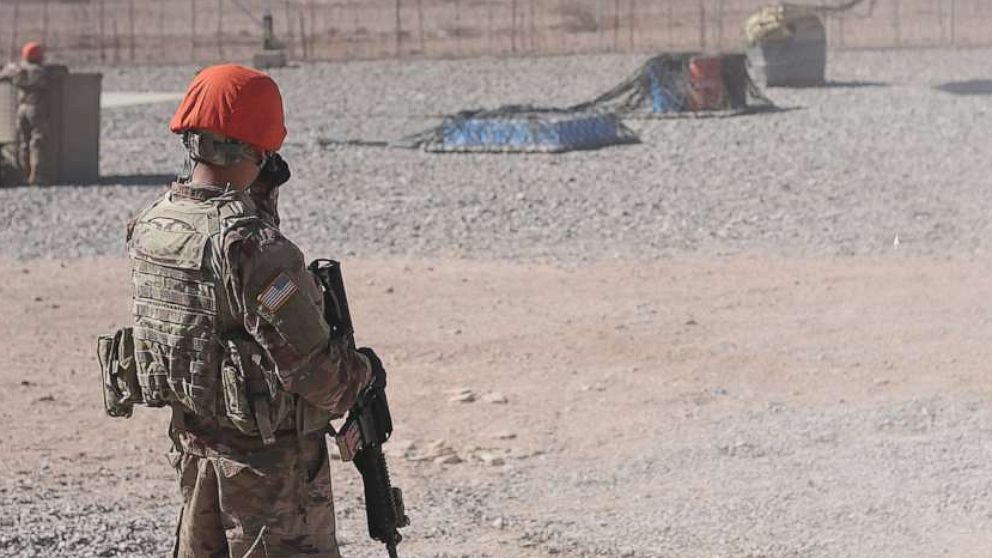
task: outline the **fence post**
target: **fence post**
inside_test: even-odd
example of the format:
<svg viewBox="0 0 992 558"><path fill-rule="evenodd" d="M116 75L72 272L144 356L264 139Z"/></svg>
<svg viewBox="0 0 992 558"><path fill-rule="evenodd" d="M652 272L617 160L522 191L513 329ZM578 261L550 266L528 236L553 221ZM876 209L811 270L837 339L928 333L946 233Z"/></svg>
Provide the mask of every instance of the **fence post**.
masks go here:
<svg viewBox="0 0 992 558"><path fill-rule="evenodd" d="M302 58L305 60L309 59L308 47L306 31L305 17L302 10L297 12L300 35L300 41L302 54Z"/></svg>
<svg viewBox="0 0 992 558"><path fill-rule="evenodd" d="M706 50L707 35L706 30L706 13L705 0L699 0L699 27L700 33L699 38L700 50Z"/></svg>
<svg viewBox="0 0 992 558"><path fill-rule="evenodd" d="M937 0L937 20L939 33L938 45L944 45L946 40L945 34L944 7L944 0Z"/></svg>
<svg viewBox="0 0 992 558"><path fill-rule="evenodd" d="M676 45L675 36L674 0L668 0L667 5L668 31L669 43L669 47L672 48Z"/></svg>
<svg viewBox="0 0 992 558"><path fill-rule="evenodd" d="M309 0L308 4L309 14L309 33L305 35L305 39L307 46L307 53L309 57L316 58L315 49L315 43L316 35L314 30L317 18L317 14L315 4L315 0Z"/></svg>
<svg viewBox="0 0 992 558"><path fill-rule="evenodd" d="M717 36L716 45L717 49L722 48L724 43L724 8L725 0L718 0L717 5Z"/></svg>
<svg viewBox="0 0 992 558"><path fill-rule="evenodd" d="M218 54L220 60L224 60L223 35L223 0L217 0L217 9L218 13L217 18L217 29L216 33Z"/></svg>
<svg viewBox="0 0 992 558"><path fill-rule="evenodd" d="M286 49L289 56L293 56L293 35L295 34L292 23L290 0L285 0L284 3L285 32L286 40Z"/></svg>
<svg viewBox="0 0 992 558"><path fill-rule="evenodd" d="M49 22L49 0L44 0L43 5L43 19L42 42L47 45L49 42L48 38Z"/></svg>
<svg viewBox="0 0 992 558"><path fill-rule="evenodd" d="M511 0L511 52L516 54L516 30L517 8L517 0Z"/></svg>
<svg viewBox="0 0 992 558"><path fill-rule="evenodd" d="M902 47L900 12L899 2L897 1L893 3L893 24L894 40L896 47Z"/></svg>
<svg viewBox="0 0 992 558"><path fill-rule="evenodd" d="M456 48L459 56L464 56L461 20L461 0L454 0L455 16L455 28Z"/></svg>
<svg viewBox="0 0 992 558"><path fill-rule="evenodd" d="M120 43L118 30L117 19L116 15L111 19L112 25L113 43L114 55L113 60L115 65L120 62Z"/></svg>
<svg viewBox="0 0 992 558"><path fill-rule="evenodd" d="M104 0L100 0L98 6L98 22L99 44L99 56L101 63L106 61L105 47L104 8ZM18 24L17 23L17 9L18 3L15 2L14 21L15 35Z"/></svg>
<svg viewBox="0 0 992 558"><path fill-rule="evenodd" d="M957 46L957 32L956 17L957 13L956 4L956 0L951 0L950 13L950 41L952 46Z"/></svg>
<svg viewBox="0 0 992 558"><path fill-rule="evenodd" d="M629 0L628 3L629 27L629 32L628 39L629 37L628 51L633 51L634 49L635 23L637 19L636 14L636 0Z"/></svg>
<svg viewBox="0 0 992 558"><path fill-rule="evenodd" d="M18 47L18 33L17 33L19 26L19 0L14 0L13 7L13 11L11 31L11 39L9 59L17 59Z"/></svg>
<svg viewBox="0 0 992 558"><path fill-rule="evenodd" d="M190 59L195 62L196 58L196 36L197 32L196 25L196 16L197 12L196 5L196 0L190 0L190 11L191 15L190 28Z"/></svg>
<svg viewBox="0 0 992 558"><path fill-rule="evenodd" d="M129 40L128 39L129 47L129 59L132 64L135 60L135 42L136 38L135 34L134 17L134 0L129 0L128 9L128 22L129 30L128 28Z"/></svg>
<svg viewBox="0 0 992 558"><path fill-rule="evenodd" d="M620 0L614 0L613 5L614 5L613 24L613 44L612 51L616 53L619 49L619 38L620 16Z"/></svg>
<svg viewBox="0 0 992 558"><path fill-rule="evenodd" d="M394 5L394 17L395 45L394 50L396 58L401 56L402 31L401 20L401 4L400 0L395 0Z"/></svg>
<svg viewBox="0 0 992 558"><path fill-rule="evenodd" d="M494 31L494 6L495 2L489 1L487 4L487 50L490 55L494 54L494 39L493 35Z"/></svg>
<svg viewBox="0 0 992 558"><path fill-rule="evenodd" d="M537 52L536 24L535 20L536 14L535 0L530 0L529 13L530 47L532 52Z"/></svg>
<svg viewBox="0 0 992 558"><path fill-rule="evenodd" d="M422 0L417 0L417 7L418 29L419 49L422 56L426 54L425 46L425 42L423 22L423 11Z"/></svg>

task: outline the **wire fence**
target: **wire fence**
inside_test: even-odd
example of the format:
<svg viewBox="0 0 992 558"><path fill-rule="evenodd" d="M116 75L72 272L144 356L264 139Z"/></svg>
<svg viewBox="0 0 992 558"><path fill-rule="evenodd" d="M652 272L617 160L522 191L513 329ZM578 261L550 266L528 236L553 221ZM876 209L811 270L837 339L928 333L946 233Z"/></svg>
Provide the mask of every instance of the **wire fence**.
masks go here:
<svg viewBox="0 0 992 558"><path fill-rule="evenodd" d="M738 50L743 46L743 20L769 0L6 0L0 6L0 47L7 45L9 57L14 58L25 40L45 41L54 60L69 63L114 64L202 63L248 59L261 47L261 16L267 3L274 17L276 34L292 58L302 60L334 60L400 57L453 57L556 54L625 51ZM992 3L987 0L880 0L825 19L831 48L881 48L992 45Z"/></svg>

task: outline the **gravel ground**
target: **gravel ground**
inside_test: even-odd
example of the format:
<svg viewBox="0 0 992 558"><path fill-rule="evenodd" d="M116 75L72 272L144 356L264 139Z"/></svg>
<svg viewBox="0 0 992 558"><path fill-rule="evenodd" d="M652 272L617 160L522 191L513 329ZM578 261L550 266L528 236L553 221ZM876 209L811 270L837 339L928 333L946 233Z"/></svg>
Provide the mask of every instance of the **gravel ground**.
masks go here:
<svg viewBox="0 0 992 558"><path fill-rule="evenodd" d="M284 152L297 176L283 197L286 231L306 249L330 254L421 255L582 260L613 256L650 256L688 251L707 253L871 254L889 252L897 235L901 250L917 253L971 252L986 249L992 194L983 187L988 167L981 163L992 138L985 96L958 96L933 89L943 82L977 79L990 74L989 50L832 52L829 88L773 91L769 95L787 112L723 119L632 120L643 144L561 155L444 155L371 147L319 148L316 139L393 139L437 124L437 114L510 103L563 106L592 97L631 73L647 55L322 64L275 72L285 92L290 133ZM101 165L105 186L0 190L0 255L24 258L120 254L125 217L153 198L181 160L177 140L164 129L173 106L163 104L105 110ZM174 91L182 89L193 72L191 67L108 69L104 82L107 91Z"/></svg>
<svg viewBox="0 0 992 558"><path fill-rule="evenodd" d="M992 50L833 53L830 88L770 91L785 112L736 118L632 121L644 144L564 155L440 155L365 147L319 148L317 137L390 139L431 126L439 113L509 103L568 104L587 99L625 77L647 56L589 56L518 60L374 62L310 66L276 73L285 90L291 134L285 152L297 175L283 196L286 231L311 255L378 257L396 255L566 261L679 254L874 255L901 252L938 256L985 251L992 194L977 186L988 180L981 161L992 138L984 96L956 96L933 89L939 84L988 76ZM810 344L831 343L830 337L770 330L775 339L749 353L737 329L688 345L657 349L676 327L693 331L721 308L736 308L740 297L768 293L748 316L725 320L768 325L795 315L798 324L821 321L829 309L791 304L827 295L804 287L820 278L815 268L793 292L773 281L709 300L688 278L682 286L693 312L669 301L644 321L663 324L651 342L637 344L663 356L656 386L581 390L575 406L550 397L540 410L555 417L531 423L521 404L505 412L525 438L533 423L551 440L543 453L486 470L476 463L451 468L396 459L400 483L408 489L414 518L402 555L430 557L842 558L987 557L992 546L991 391L960 379L954 363L930 367L949 378L931 397L811 404L736 402L733 385L716 384L688 399L689 410L671 403L680 388L663 382L667 368L687 367L688 378L730 377L750 360L786 355L770 372L795 366ZM176 139L165 131L170 104L105 110L101 164L105 185L0 190L0 258L120 256L125 218L157 195L180 156ZM46 556L162 556L167 550L176 512L174 484L153 475L134 496L100 490L127 481L116 471L61 478L43 466L14 471L4 459L6 438L0 440L0 555L31 558ZM985 347L984 283L970 276L953 284L954 294L970 293L978 309L949 318L936 330L885 338L883 321L923 327L936 316L928 304L900 314L913 301L954 298L934 282L881 308L837 307L844 319L826 323L831 332L862 324L859 336L833 346L838 351L868 347L886 359L928 350L925 340L961 338L960 355ZM440 383L458 384L467 374L458 355L476 346L486 377L535 369L527 343L564 326L552 321L547 329L465 341L474 329L457 330L406 397L436 392ZM185 86L191 67L109 69L104 86L112 91L174 91ZM344 553L359 558L384 555L365 539L355 479L336 484ZM65 342L91 360L92 315L68 312L52 319L53 303L22 329L42 337L57 322L85 341ZM438 330L479 315L521 323L553 312L503 314L503 300L470 310L438 303ZM622 326L578 316L575 347L617 336L614 358L627 367ZM58 376L32 360L7 365L3 396L15 397L23 370ZM539 383L579 381L567 366L521 390L552 389ZM845 378L878 375L878 370L827 362ZM415 360L433 349L427 328L425 338L404 342ZM858 293L862 276L836 272L836 287ZM900 275L892 288L878 288L871 301L912 283L914 275ZM593 361L578 373L599 376L614 365ZM494 360L490 347L514 357L513 366ZM634 394L639 412L628 418L621 413ZM42 293L73 309L58 288ZM32 419L0 412L19 427ZM110 299L109 278L94 297ZM658 276L658 293L673 279Z"/></svg>
<svg viewBox="0 0 992 558"><path fill-rule="evenodd" d="M732 558L987 557L992 531L992 480L987 473L991 452L992 400L936 398L880 406L836 404L822 409L791 408L773 403L763 410L728 414L719 418L661 423L650 429L618 434L624 441L580 462L572 451L554 451L494 472L439 473L437 465L394 462L424 483L410 511L417 522L404 532L410 540L400 549L404 555L437 558L522 556ZM74 487L49 488L28 476L10 480L0 490L0 553L5 556L36 558L55 556L153 558L167 554L176 511L172 492L164 499L112 498ZM365 540L363 511L353 482L336 497L343 553L354 558L385 556L380 546Z"/></svg>

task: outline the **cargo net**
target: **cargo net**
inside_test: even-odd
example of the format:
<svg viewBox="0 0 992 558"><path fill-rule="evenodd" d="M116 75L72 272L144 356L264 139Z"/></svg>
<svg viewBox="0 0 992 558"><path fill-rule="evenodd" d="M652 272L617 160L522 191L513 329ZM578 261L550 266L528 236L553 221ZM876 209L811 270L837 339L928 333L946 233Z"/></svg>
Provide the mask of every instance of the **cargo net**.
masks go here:
<svg viewBox="0 0 992 558"><path fill-rule="evenodd" d="M745 23L745 34L749 45L754 46L769 41L779 41L787 39L806 26L822 27L821 17L839 17L845 12L850 11L863 4L867 0L850 0L838 4L823 4L817 5L782 3L764 6L748 18ZM869 17L873 12L876 0L871 0L867 5Z"/></svg>
<svg viewBox="0 0 992 558"><path fill-rule="evenodd" d="M689 53L659 55L649 60L633 75L610 91L589 102L574 106L568 110L610 112L629 117L724 116L772 110L776 107L754 83L748 74L745 54L736 54L713 56Z"/></svg>
<svg viewBox="0 0 992 558"><path fill-rule="evenodd" d="M444 118L440 126L404 138L390 144L395 147L418 148L430 152L518 152L557 153L567 151L596 149L607 146L640 142L636 134L611 113L568 109L536 108L530 106L513 105L491 110L464 111Z"/></svg>

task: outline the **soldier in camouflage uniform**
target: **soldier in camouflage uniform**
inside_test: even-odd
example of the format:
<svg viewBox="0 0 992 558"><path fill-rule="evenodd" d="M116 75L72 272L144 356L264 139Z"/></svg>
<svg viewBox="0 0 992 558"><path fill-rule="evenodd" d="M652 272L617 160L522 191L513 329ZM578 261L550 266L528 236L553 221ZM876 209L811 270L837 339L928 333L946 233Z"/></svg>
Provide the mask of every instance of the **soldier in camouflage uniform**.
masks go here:
<svg viewBox="0 0 992 558"><path fill-rule="evenodd" d="M171 433L183 500L173 556L184 558L286 558L291 557L338 558L333 505L325 435L330 419L346 412L370 381L378 360L370 349L352 350L344 341L332 340L323 316L321 291L305 266L302 252L278 230L277 189L289 176L288 168L277 154L285 136L281 95L268 75L233 64L203 69L194 79L172 121L171 130L182 135L189 156L181 177L168 192L128 223L128 248L133 280L134 357L143 404L173 408Z"/></svg>
<svg viewBox="0 0 992 558"><path fill-rule="evenodd" d="M27 178L29 184L36 185L43 183L44 144L47 131L47 101L48 73L44 65L44 48L40 43L30 42L23 46L19 63L7 65L0 73L0 79L10 80L18 91L17 130L18 165Z"/></svg>

